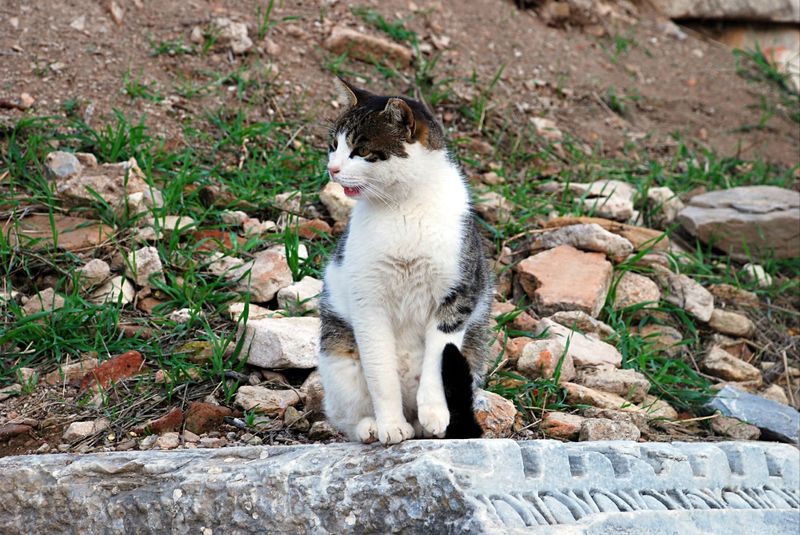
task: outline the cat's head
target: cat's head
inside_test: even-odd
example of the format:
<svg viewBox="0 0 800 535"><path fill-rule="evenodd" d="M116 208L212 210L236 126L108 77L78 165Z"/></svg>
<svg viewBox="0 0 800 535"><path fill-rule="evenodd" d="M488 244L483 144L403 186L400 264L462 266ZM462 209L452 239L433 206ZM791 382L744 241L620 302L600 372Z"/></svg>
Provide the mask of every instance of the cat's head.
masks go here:
<svg viewBox="0 0 800 535"><path fill-rule="evenodd" d="M335 122L330 132L329 143L328 171L331 179L341 184L348 196L387 200L396 197L413 186L413 181L421 178L419 169L425 167L425 160L435 153L446 149L442 129L424 105L417 101L403 97L380 96L352 86L341 79L341 87L349 102L349 106Z"/></svg>

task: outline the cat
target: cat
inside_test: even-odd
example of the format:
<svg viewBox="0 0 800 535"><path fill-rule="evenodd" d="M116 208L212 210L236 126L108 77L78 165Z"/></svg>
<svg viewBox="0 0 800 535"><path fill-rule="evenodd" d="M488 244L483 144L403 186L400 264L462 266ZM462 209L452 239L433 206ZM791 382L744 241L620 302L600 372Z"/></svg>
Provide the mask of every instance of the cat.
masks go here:
<svg viewBox="0 0 800 535"><path fill-rule="evenodd" d="M346 195L357 200L346 228L326 268L320 303L321 328L319 370L324 391L324 409L329 422L353 441L393 444L413 437L468 438L482 435L473 412L474 393L486 371L488 356L487 332L494 284L471 206L470 193L461 170L446 147L443 130L423 104L404 97L379 96L340 81L349 104L330 130L328 169L330 179L342 185Z"/></svg>

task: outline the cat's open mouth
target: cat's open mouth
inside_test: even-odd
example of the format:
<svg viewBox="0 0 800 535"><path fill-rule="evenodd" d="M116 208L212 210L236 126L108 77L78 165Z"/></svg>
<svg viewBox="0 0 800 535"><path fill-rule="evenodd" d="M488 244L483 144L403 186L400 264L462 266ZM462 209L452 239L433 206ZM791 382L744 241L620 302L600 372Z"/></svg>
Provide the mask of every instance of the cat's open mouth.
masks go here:
<svg viewBox="0 0 800 535"><path fill-rule="evenodd" d="M358 186L343 186L344 192L346 196L351 197L356 197L362 192L363 188Z"/></svg>

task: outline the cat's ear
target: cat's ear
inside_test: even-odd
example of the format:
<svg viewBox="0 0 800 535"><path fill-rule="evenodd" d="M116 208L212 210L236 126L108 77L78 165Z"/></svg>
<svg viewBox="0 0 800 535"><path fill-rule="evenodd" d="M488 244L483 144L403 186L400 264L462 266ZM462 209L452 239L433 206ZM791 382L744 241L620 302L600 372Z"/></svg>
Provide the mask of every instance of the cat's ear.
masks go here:
<svg viewBox="0 0 800 535"><path fill-rule="evenodd" d="M356 88L342 78L337 76L337 86L339 90L341 99L346 101L348 105L348 108L352 108L364 102L372 95L368 91Z"/></svg>
<svg viewBox="0 0 800 535"><path fill-rule="evenodd" d="M416 126L416 120L413 112L409 105L401 98L390 98L387 103L382 113L388 116L391 120L404 126L406 130L406 141L411 141L414 137Z"/></svg>

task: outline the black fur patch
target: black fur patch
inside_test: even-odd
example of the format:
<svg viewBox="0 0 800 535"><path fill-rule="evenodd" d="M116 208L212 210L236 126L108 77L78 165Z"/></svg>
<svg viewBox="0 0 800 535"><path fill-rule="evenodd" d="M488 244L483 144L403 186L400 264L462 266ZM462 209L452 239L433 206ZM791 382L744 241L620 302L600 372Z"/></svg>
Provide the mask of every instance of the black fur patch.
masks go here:
<svg viewBox="0 0 800 535"><path fill-rule="evenodd" d="M469 364L455 345L447 344L443 350L442 361L442 374L445 396L450 416L450 422L446 431L445 438L480 438L483 433L475 418L473 404L474 400L473 379Z"/></svg>

